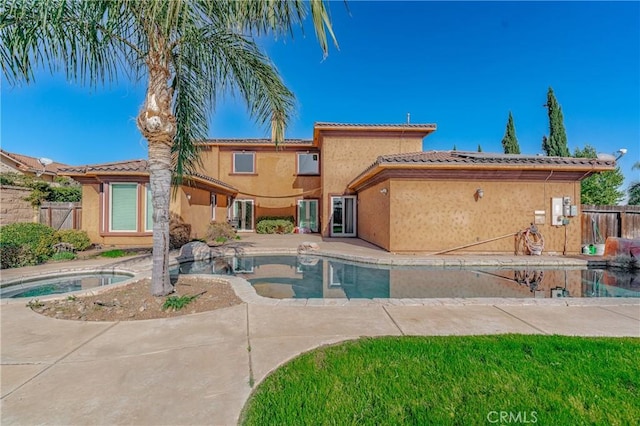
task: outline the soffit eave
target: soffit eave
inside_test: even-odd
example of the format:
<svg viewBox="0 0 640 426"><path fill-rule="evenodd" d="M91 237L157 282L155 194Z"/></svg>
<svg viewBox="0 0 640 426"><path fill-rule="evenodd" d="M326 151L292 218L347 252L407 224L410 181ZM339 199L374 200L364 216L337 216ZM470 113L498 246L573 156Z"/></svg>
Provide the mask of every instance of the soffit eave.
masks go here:
<svg viewBox="0 0 640 426"><path fill-rule="evenodd" d="M377 164L364 172L348 184L348 188L352 190L359 190L379 174L385 171L403 170L410 171L474 171L478 172L482 171L487 172L523 172L528 171L549 172L550 177L555 173L581 173L581 180L595 173L610 171L616 168L612 166L600 166L594 165L590 166L578 165L556 165L552 164L508 165L460 164L402 164L384 163L382 164Z"/></svg>
<svg viewBox="0 0 640 426"><path fill-rule="evenodd" d="M341 126L316 124L313 133L313 146L320 146L321 137L327 134L331 134L337 136L344 136L348 135L359 136L391 135L396 136L408 136L424 138L438 129L435 124L422 125L424 126L413 125L404 127L391 125L387 126L381 125L373 125L369 126L359 125L339 125Z"/></svg>
<svg viewBox="0 0 640 426"><path fill-rule="evenodd" d="M191 176L189 177L185 177L182 186L185 187L193 187L218 194L235 197L238 193L238 190L236 188L223 186L205 179L198 177Z"/></svg>

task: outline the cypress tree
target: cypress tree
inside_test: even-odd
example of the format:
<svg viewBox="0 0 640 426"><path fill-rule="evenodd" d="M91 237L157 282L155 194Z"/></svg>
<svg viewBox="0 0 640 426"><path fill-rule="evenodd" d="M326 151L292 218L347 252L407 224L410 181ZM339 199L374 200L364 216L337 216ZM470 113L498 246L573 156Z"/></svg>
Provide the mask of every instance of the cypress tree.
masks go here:
<svg viewBox="0 0 640 426"><path fill-rule="evenodd" d="M457 151L456 145L454 143L453 148L452 150L454 151Z"/></svg>
<svg viewBox="0 0 640 426"><path fill-rule="evenodd" d="M504 153L509 154L520 154L520 148L517 139L512 114L510 111L504 137L503 136L502 143L504 149Z"/></svg>
<svg viewBox="0 0 640 426"><path fill-rule="evenodd" d="M549 137L543 137L542 148L548 156L554 156L569 157L570 153L567 144L567 140L566 133L563 122L563 116L561 108L556 99L552 88L549 86L547 97L547 103L544 105L548 108L549 124Z"/></svg>
<svg viewBox="0 0 640 426"><path fill-rule="evenodd" d="M478 147L477 151L479 152L483 152L482 149L481 145L479 144L478 143Z"/></svg>

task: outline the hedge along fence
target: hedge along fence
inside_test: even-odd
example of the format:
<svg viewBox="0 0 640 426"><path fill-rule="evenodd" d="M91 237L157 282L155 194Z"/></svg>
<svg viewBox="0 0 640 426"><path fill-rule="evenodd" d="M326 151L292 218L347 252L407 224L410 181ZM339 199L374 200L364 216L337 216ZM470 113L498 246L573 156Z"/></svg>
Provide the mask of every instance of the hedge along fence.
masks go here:
<svg viewBox="0 0 640 426"><path fill-rule="evenodd" d="M294 229L294 222L295 220L293 216L262 216L258 218L256 228L256 232L260 234L279 234L292 233Z"/></svg>

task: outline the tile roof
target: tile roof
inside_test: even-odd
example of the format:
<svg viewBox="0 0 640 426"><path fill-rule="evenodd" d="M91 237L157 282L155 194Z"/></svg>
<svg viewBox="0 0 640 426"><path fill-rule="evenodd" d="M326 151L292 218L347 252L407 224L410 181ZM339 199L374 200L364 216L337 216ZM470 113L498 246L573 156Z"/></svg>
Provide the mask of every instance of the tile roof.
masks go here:
<svg viewBox="0 0 640 426"><path fill-rule="evenodd" d="M38 171L42 171L43 165L39 162L37 158L15 153L11 153L0 148L0 152L18 163L22 165L21 169L34 172ZM53 161L55 162L49 164L44 167L46 173L56 174L59 168L65 167L68 165L61 163Z"/></svg>
<svg viewBox="0 0 640 426"><path fill-rule="evenodd" d="M451 164L498 165L560 165L589 166L593 165L606 166L615 166L615 161L592 158L557 157L508 154L456 151L427 151L419 152L387 155L378 157L374 165L381 164L413 164L417 163L428 164L440 164L444 163Z"/></svg>
<svg viewBox="0 0 640 426"><path fill-rule="evenodd" d="M343 128L362 128L399 129L414 128L418 129L429 128L436 129L436 124L413 124L409 123L397 124L369 124L343 123L321 122L315 122L314 127L334 128L338 129Z"/></svg>
<svg viewBox="0 0 640 426"><path fill-rule="evenodd" d="M93 165L89 165L61 168L60 173L72 175L99 175L117 174L121 175L126 174L148 174L148 160L138 159L140 160L133 160L109 163L105 163ZM228 189L232 191L237 191L236 188L226 183L203 174L195 173L184 177L185 179L196 178Z"/></svg>
<svg viewBox="0 0 640 426"><path fill-rule="evenodd" d="M245 138L243 139L208 139L203 142L203 144L220 145L275 145L272 139L266 138ZM311 145L313 142L313 140L301 139L286 139L278 145Z"/></svg>
<svg viewBox="0 0 640 426"><path fill-rule="evenodd" d="M610 170L615 166L615 159L583 158L538 156L512 154L454 151L429 151L395 154L379 156L376 161L350 182L349 186L365 182L385 168L418 169L442 170L447 169L466 170L476 170L480 169L487 170L551 170L580 172L594 172Z"/></svg>
<svg viewBox="0 0 640 426"><path fill-rule="evenodd" d="M135 172L144 173L148 173L147 160L139 159L137 160L131 160L91 165L73 166L65 167L60 169L60 173L81 174L95 174L118 173L118 174Z"/></svg>

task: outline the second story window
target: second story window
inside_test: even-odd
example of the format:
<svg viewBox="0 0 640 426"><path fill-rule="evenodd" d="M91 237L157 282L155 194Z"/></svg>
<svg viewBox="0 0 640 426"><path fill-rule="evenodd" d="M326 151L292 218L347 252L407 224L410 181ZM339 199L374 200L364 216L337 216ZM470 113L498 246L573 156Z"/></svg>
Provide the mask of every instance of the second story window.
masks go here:
<svg viewBox="0 0 640 426"><path fill-rule="evenodd" d="M308 174L310 175L319 174L319 153L298 153L298 174Z"/></svg>
<svg viewBox="0 0 640 426"><path fill-rule="evenodd" d="M255 173L255 153L251 152L235 152L233 155L233 173Z"/></svg>

